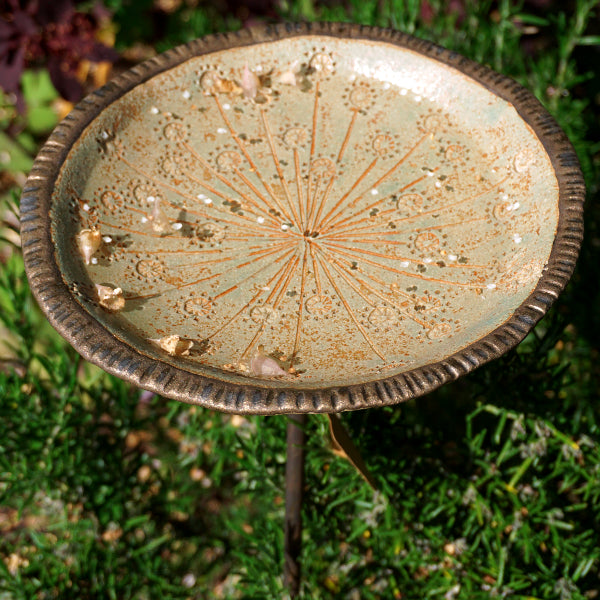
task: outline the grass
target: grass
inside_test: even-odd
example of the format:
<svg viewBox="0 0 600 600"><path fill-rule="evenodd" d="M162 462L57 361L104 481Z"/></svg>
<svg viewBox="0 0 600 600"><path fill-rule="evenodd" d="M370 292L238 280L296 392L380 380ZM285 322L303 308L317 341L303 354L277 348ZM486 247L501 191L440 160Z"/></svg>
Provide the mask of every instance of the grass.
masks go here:
<svg viewBox="0 0 600 600"><path fill-rule="evenodd" d="M430 1L433 16L427 21L417 0L357 0L319 5L309 0L284 0L271 18L340 20L394 27L432 40L489 65L531 88L568 133L578 151L588 185L587 236L574 280L547 317L514 352L420 400L398 406L344 414L343 419L373 472L381 491L374 494L352 467L330 451L326 417L312 415L308 421L302 598L313 599L459 599L500 598L582 600L600 597L600 522L599 287L600 248L598 198L599 164L598 81L590 72L597 61L597 1L579 0L542 15L523 2L460 2L465 14L444 9L447 3ZM283 501L286 417L231 417L168 401L133 388L86 363L48 326L29 294L14 222L18 189L4 193L0 257L0 600L89 599L285 598L281 577L283 554ZM211 8L182 6L162 22L162 37L143 24L149 4L112 1L119 49L150 41L161 50L205 33L239 26L240 19Z"/></svg>

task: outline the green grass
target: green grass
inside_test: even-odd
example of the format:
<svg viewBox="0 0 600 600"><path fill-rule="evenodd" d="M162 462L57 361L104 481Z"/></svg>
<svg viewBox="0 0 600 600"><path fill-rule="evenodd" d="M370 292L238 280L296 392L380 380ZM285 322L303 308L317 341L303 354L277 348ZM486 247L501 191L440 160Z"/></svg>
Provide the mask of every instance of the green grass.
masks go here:
<svg viewBox="0 0 600 600"><path fill-rule="evenodd" d="M533 90L566 130L579 153L590 192L586 216L587 236L574 280L553 309L518 350L420 400L393 407L343 414L343 419L370 466L381 491L375 495L351 466L330 451L326 417L313 415L308 420L302 597L308 599L459 599L500 598L581 600L600 597L600 367L598 191L599 162L598 84L590 72L599 58L592 14L600 12L599 1L577 0L567 12L533 13L521 2L466 2L465 18L443 13L444 2L430 2L438 14L425 24L416 0L357 0L319 5L309 0L286 0L277 6L280 18L339 20L395 27L452 48L509 75ZM29 294L13 220L16 192L3 198L0 261L0 600L63 599L124 599L285 598L282 584L285 417L233 417L168 401L137 390L84 362L48 325ZM215 9L182 7L167 17L161 38L150 40L143 5L112 0L120 48L151 40L160 50L202 34L238 26L238 17L225 17Z"/></svg>

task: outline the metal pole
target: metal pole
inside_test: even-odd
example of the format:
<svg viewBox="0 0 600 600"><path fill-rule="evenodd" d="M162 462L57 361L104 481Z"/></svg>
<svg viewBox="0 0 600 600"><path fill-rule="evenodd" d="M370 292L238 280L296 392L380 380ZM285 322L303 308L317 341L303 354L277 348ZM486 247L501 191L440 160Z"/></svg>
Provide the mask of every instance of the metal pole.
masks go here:
<svg viewBox="0 0 600 600"><path fill-rule="evenodd" d="M285 515L284 538L284 584L287 588L291 598L297 598L299 593L301 570L300 556L302 539L302 531L301 510L304 480L304 452L305 436L304 427L306 420L306 415L290 415L287 427L287 456L285 480Z"/></svg>

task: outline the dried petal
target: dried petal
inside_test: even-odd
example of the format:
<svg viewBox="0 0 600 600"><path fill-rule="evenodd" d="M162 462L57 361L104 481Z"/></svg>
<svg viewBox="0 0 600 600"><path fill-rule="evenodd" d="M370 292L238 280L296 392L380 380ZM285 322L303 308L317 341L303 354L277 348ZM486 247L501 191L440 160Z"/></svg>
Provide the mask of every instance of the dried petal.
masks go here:
<svg viewBox="0 0 600 600"><path fill-rule="evenodd" d="M282 84L296 86L298 82L297 77L300 72L298 64L298 61L294 61L287 70L280 74L278 81Z"/></svg>
<svg viewBox="0 0 600 600"><path fill-rule="evenodd" d="M216 71L208 70L200 77L200 85L205 95L227 94L232 95L238 95L242 93L241 88L232 80L228 80L220 77Z"/></svg>
<svg viewBox="0 0 600 600"><path fill-rule="evenodd" d="M208 70L201 75L199 82L200 86L206 95L213 94L217 93L221 81L221 77L216 72L212 70Z"/></svg>
<svg viewBox="0 0 600 600"><path fill-rule="evenodd" d="M250 370L253 375L262 376L269 376L274 377L287 376L288 374L285 370L281 368L275 360L268 356L260 349L258 349L255 355L250 362Z"/></svg>
<svg viewBox="0 0 600 600"><path fill-rule="evenodd" d="M189 355L190 351L194 344L193 341L182 338L178 335L171 335L158 339L151 339L149 340L172 356L185 356Z"/></svg>
<svg viewBox="0 0 600 600"><path fill-rule="evenodd" d="M290 70L288 70L281 74L279 78L279 82L283 84L288 85L295 86L296 84L296 74Z"/></svg>
<svg viewBox="0 0 600 600"><path fill-rule="evenodd" d="M154 231L158 233L162 233L168 228L169 224L169 220L160 207L160 202L158 196L154 202L152 211L150 215L148 215L148 220L151 224Z"/></svg>
<svg viewBox="0 0 600 600"><path fill-rule="evenodd" d="M238 95L242 93L242 89L233 80L221 79L219 83L217 91L220 93L232 95Z"/></svg>
<svg viewBox="0 0 600 600"><path fill-rule="evenodd" d="M242 75L241 85L244 96L248 98L252 99L256 98L258 91L261 86L260 81L257 75L249 69L246 63Z"/></svg>
<svg viewBox="0 0 600 600"><path fill-rule="evenodd" d="M78 248L85 262L88 266L93 255L99 248L102 242L102 237L100 232L96 227L91 229L84 229L76 235L76 240Z"/></svg>
<svg viewBox="0 0 600 600"><path fill-rule="evenodd" d="M100 306L111 312L116 312L123 309L125 305L125 300L122 289L120 287L114 288L107 286L96 284L97 293Z"/></svg>

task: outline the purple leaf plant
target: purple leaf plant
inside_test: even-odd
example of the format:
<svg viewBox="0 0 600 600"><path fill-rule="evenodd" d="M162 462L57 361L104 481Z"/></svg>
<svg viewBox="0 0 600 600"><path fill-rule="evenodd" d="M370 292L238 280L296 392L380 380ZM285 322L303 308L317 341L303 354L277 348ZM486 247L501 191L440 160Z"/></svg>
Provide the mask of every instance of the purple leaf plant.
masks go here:
<svg viewBox="0 0 600 600"><path fill-rule="evenodd" d="M97 37L102 21L108 16L106 11L100 4L90 12L77 11L74 0L0 0L0 86L7 94L14 94L18 110L22 112L25 107L20 84L22 72L28 67L40 66L47 68L54 86L62 97L71 102L77 102L84 94L83 86L76 74L83 59L92 62L113 62L119 57L115 50L98 41Z"/></svg>

